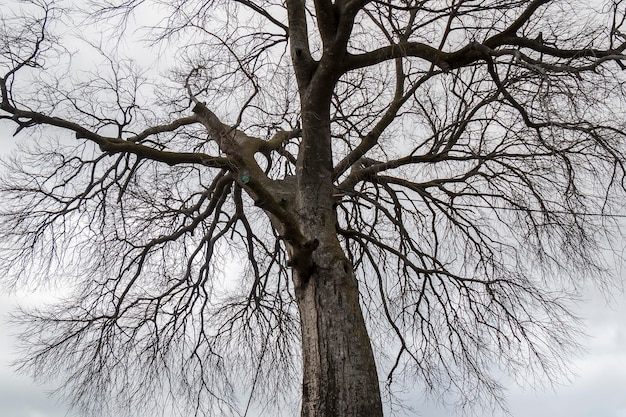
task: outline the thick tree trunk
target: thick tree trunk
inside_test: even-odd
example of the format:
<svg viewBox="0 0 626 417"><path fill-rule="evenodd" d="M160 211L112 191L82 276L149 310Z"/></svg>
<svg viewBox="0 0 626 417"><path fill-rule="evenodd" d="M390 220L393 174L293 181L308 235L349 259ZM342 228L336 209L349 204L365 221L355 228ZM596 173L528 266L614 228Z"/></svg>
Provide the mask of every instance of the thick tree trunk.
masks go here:
<svg viewBox="0 0 626 417"><path fill-rule="evenodd" d="M332 89L327 86L317 88L314 84L303 97L302 112L303 138L299 150L297 166L296 215L302 235L311 240L291 253L294 274L293 278L300 315L302 340L303 374L302 417L382 417L382 409L379 384L372 348L359 302L359 292L352 266L346 258L337 237L333 192L333 175L329 108Z"/></svg>
<svg viewBox="0 0 626 417"><path fill-rule="evenodd" d="M295 289L300 313L302 332L303 374L302 417L382 417L382 408L376 367L369 338L360 306L357 282L351 266L343 254L338 242L333 246L322 245L314 251L312 274L308 277L293 277L301 285Z"/></svg>

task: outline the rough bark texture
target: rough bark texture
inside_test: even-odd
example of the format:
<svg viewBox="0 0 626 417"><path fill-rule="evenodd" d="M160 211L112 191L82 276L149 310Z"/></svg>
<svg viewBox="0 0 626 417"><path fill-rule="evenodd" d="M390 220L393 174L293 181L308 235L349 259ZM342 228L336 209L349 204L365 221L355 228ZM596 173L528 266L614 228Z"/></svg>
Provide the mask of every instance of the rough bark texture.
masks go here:
<svg viewBox="0 0 626 417"><path fill-rule="evenodd" d="M359 302L357 283L351 267L343 255L338 243L332 246L324 245L313 252L314 271L297 290L297 299L300 312L302 331L303 374L302 417L340 416L353 417L383 416L377 374L373 355ZM296 281L302 281L304 277L295 276Z"/></svg>
<svg viewBox="0 0 626 417"><path fill-rule="evenodd" d="M330 124L330 88L326 95L322 86L316 87L314 82L302 95L303 137L297 167L297 189L295 202L299 226L311 244L304 250L292 252L293 276L301 322L303 369L302 417L325 417L338 416L347 417L382 416L382 407L375 361L359 301L358 284L351 265L346 258L337 238L333 191L333 175Z"/></svg>

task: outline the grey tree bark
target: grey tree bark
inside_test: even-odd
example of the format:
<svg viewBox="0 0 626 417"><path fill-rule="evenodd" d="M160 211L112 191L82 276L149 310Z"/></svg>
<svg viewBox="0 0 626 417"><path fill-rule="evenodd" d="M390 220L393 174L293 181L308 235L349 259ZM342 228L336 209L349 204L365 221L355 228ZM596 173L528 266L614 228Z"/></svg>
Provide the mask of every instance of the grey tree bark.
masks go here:
<svg viewBox="0 0 626 417"><path fill-rule="evenodd" d="M298 0L289 0L288 7L292 59L300 93L302 120L302 141L296 166L297 183L295 209L300 228L312 246L303 251L291 251L291 260L294 270L293 278L300 317L302 340L303 368L302 417L343 416L382 416L382 404L375 360L360 305L358 284L350 263L345 256L337 237L337 220L335 211L334 180L331 139L331 97L341 72L353 16L339 5L325 5L319 8L318 22L322 22L323 56L319 62L313 61L309 48L305 8L305 2Z"/></svg>
<svg viewBox="0 0 626 417"><path fill-rule="evenodd" d="M345 256L337 237L332 181L332 167L331 163L328 100L326 105L308 108L303 103L303 114L313 115L303 118L303 141L311 145L304 149L298 165L296 209L299 226L312 243L311 251L292 252L291 259L294 272L293 278L301 323L303 367L302 417L341 416L382 416L381 398L375 360L360 305L358 284L350 263Z"/></svg>

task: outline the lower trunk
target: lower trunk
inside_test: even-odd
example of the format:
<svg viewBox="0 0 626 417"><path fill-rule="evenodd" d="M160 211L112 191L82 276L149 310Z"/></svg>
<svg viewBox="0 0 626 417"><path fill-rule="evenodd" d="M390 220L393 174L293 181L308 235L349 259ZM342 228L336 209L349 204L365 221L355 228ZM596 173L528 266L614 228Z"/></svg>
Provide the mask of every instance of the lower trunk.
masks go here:
<svg viewBox="0 0 626 417"><path fill-rule="evenodd" d="M360 306L357 282L351 266L343 254L338 243L330 245L320 245L312 255L313 267L302 276L303 272L295 270L296 295L300 313L302 333L303 373L302 417L382 417L382 407L376 367L369 338Z"/></svg>

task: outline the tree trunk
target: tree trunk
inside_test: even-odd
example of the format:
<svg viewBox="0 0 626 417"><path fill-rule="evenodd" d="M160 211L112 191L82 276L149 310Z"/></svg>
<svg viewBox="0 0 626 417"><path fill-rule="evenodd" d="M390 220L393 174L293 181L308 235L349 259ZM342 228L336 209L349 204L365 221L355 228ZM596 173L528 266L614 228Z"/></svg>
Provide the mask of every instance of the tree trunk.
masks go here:
<svg viewBox="0 0 626 417"><path fill-rule="evenodd" d="M313 271L309 277L294 277L294 281L300 283L296 290L301 322L303 362L303 374L302 417L382 417L382 408L376 367L369 338L360 306L357 282L350 264L343 254L338 242L331 246L323 245L314 251L313 260Z"/></svg>
<svg viewBox="0 0 626 417"><path fill-rule="evenodd" d="M329 109L332 89L326 84L318 88L314 84L302 98L302 122L303 136L298 155L297 170L296 211L300 229L309 242L291 252L295 290L300 315L302 339L303 373L302 417L382 417L382 409L379 384L373 353L359 301L358 284L351 265L346 258L337 237L333 192L333 175Z"/></svg>

